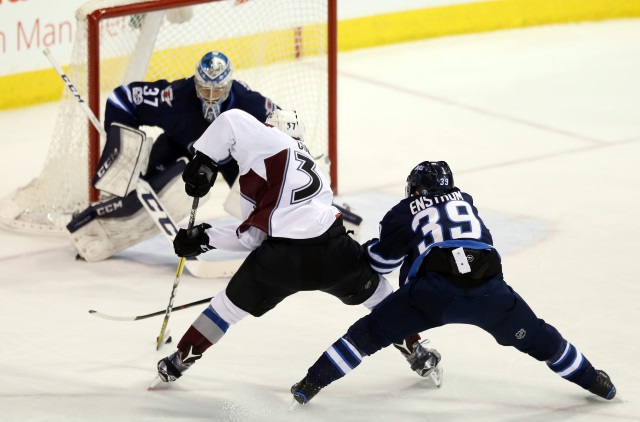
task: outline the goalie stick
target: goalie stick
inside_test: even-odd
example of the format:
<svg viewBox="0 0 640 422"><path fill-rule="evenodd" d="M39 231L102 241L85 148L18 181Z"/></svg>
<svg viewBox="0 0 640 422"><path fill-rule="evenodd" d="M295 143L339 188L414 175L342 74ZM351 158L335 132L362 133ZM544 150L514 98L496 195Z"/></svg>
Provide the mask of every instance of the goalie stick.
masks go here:
<svg viewBox="0 0 640 422"><path fill-rule="evenodd" d="M159 228L164 237L168 239L171 244L173 243L173 237L177 232L176 227L168 213L165 210L157 195L146 181L139 179L137 186L138 196L144 207ZM198 257L191 259L184 264L189 272L195 277L200 278L219 278L232 276L238 268L239 263L235 261L228 261L214 262L202 260ZM88 106L69 78L57 62L48 48L42 51L63 81L77 100L82 109L103 139L106 139L106 132L92 111ZM144 189L147 196L153 196L153 202L155 202L157 209L150 210L146 201L140 198L140 188ZM173 235L166 231L170 223L173 227Z"/></svg>
<svg viewBox="0 0 640 422"><path fill-rule="evenodd" d="M100 318L116 321L135 321L150 318L161 315L165 314L166 310L163 310L143 315L133 316L116 316L103 313L99 312L95 310L89 310L88 312L93 315ZM173 307L172 312L173 312L210 302L214 297L210 297L189 303Z"/></svg>

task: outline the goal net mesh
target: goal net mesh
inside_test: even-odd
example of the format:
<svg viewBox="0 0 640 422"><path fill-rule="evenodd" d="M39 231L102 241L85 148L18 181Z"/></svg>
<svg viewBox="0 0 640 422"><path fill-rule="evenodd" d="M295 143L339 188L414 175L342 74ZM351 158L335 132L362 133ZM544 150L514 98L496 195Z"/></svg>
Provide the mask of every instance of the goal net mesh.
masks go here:
<svg viewBox="0 0 640 422"><path fill-rule="evenodd" d="M305 122L308 147L315 156L328 155L328 55L327 0L233 0L204 2L185 7L183 1L156 0L167 9L144 12L144 6L155 1L95 0L82 5L76 13L77 26L74 47L66 74L86 102L90 92L99 91L101 108L97 117L102 121L105 101L110 92L119 85L133 81L166 79L171 80L192 76L197 62L207 51L222 51L231 61L234 68L234 77L271 99L282 109L296 109ZM88 207L90 198L89 119L73 96L65 86L46 160L40 174L27 185L18 189L0 201L0 224L6 228L27 232L64 233L72 214ZM99 44L88 46L89 14L107 8L126 10L124 15L99 20ZM99 49L99 84L90 84L88 77L88 57ZM157 129L143 127L150 137L158 136Z"/></svg>

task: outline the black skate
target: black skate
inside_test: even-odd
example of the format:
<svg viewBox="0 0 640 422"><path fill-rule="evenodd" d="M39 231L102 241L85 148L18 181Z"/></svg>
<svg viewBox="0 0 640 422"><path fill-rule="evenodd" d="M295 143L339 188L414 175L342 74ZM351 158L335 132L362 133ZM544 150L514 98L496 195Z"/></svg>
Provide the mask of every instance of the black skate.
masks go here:
<svg viewBox="0 0 640 422"><path fill-rule="evenodd" d="M302 405L307 403L320 391L322 387L317 386L311 382L305 377L299 382L295 384L291 387L291 392L294 398L298 403Z"/></svg>
<svg viewBox="0 0 640 422"><path fill-rule="evenodd" d="M182 351L178 350L172 354L158 361L157 365L158 373L156 377L149 387L151 390L161 382L165 382L166 383L175 381L182 376L183 372L187 370L195 361L202 357L202 356L196 349L192 347L187 357L183 361Z"/></svg>
<svg viewBox="0 0 640 422"><path fill-rule="evenodd" d="M597 378L595 384L587 390L592 393L607 400L610 400L614 398L616 394L616 389L609 377L604 371L600 370L596 370L597 374Z"/></svg>
<svg viewBox="0 0 640 422"><path fill-rule="evenodd" d="M420 335L411 335L401 343L392 344L401 352L415 372L422 377L429 378L433 381L436 386L440 387L442 380L442 375L443 371L440 365L441 357L440 353L434 349L427 349L422 345L428 343L429 339L419 342Z"/></svg>

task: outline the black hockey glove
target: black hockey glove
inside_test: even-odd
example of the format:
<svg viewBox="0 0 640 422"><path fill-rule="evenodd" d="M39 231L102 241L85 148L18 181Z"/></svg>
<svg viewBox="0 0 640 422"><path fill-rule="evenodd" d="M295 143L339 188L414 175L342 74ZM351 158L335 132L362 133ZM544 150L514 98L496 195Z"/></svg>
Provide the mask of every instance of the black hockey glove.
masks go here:
<svg viewBox="0 0 640 422"><path fill-rule="evenodd" d="M210 158L206 155L198 151L191 161L187 164L183 173L182 178L185 183L185 190L188 195L192 197L202 197L206 195L215 182L218 172L218 165Z"/></svg>
<svg viewBox="0 0 640 422"><path fill-rule="evenodd" d="M215 248L209 245L209 238L205 230L212 227L206 223L201 224L193 227L189 233L186 229L180 229L177 234L173 242L175 253L180 257L194 257Z"/></svg>

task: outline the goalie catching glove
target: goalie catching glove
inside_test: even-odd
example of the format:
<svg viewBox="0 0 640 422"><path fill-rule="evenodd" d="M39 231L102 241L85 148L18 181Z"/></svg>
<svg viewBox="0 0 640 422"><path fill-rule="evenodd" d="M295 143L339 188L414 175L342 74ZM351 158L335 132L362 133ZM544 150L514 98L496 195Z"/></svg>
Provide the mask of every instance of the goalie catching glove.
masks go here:
<svg viewBox="0 0 640 422"><path fill-rule="evenodd" d="M179 230L173 242L175 253L180 257L186 257L184 258L194 257L215 248L209 244L209 238L205 230L212 227L208 223L203 223L195 226L190 231L183 229Z"/></svg>
<svg viewBox="0 0 640 422"><path fill-rule="evenodd" d="M187 164L183 173L182 178L185 183L185 190L188 195L192 197L202 197L207 194L215 182L218 172L218 165L210 158L206 155L200 152L197 152L193 159Z"/></svg>

